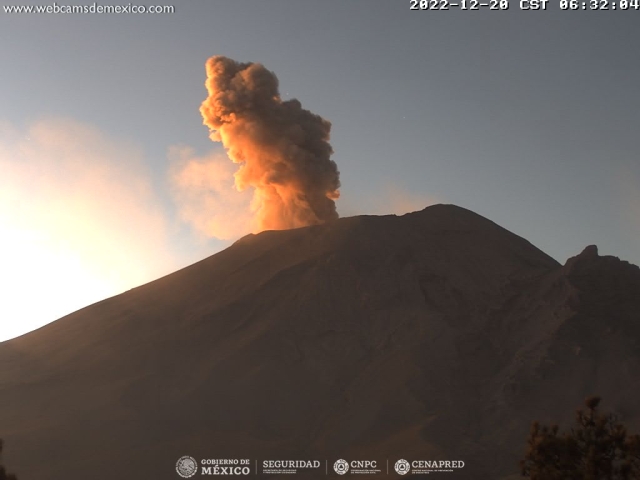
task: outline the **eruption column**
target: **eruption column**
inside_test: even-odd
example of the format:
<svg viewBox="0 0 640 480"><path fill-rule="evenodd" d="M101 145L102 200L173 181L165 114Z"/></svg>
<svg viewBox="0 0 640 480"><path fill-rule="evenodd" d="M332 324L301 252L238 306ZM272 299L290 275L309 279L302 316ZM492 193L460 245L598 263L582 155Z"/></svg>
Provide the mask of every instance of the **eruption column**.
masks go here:
<svg viewBox="0 0 640 480"><path fill-rule="evenodd" d="M255 188L251 207L257 216L259 229L286 229L321 223L338 218L334 200L339 197L339 173L335 162L329 158L333 152L329 141L331 123L303 108L297 99L281 101L276 76L262 65L255 63L239 63L223 56L213 56L206 64L208 98L202 103L200 110L212 140L222 142L231 160L241 165L234 175L236 188L241 191L249 187Z"/></svg>

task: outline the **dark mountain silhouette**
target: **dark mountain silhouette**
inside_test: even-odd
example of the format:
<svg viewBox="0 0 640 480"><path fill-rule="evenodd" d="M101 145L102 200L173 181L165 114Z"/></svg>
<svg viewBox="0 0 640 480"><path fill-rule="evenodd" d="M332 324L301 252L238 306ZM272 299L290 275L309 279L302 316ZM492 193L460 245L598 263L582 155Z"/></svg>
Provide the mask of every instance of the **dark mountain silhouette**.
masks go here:
<svg viewBox="0 0 640 480"><path fill-rule="evenodd" d="M531 421L572 423L574 410L587 395L597 393L632 431L640 431L640 268L611 256L600 257L593 245L562 266L525 240L473 212L452 205L438 205L405 216L364 216L341 219L326 225L249 235L221 252L173 274L75 312L39 330L0 345L0 436L6 440L5 463L23 480L89 479L176 479L175 461L185 454L196 458L307 459L452 459L466 462L459 474L440 474L448 478L496 479L517 473Z"/></svg>

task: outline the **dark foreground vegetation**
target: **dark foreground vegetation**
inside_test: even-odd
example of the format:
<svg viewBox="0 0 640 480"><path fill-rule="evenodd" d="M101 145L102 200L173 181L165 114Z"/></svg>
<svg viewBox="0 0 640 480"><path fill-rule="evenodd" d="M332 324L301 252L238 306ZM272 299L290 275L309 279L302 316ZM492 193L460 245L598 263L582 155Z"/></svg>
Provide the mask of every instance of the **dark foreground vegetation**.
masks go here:
<svg viewBox="0 0 640 480"><path fill-rule="evenodd" d="M567 432L559 433L559 425L543 426L537 421L533 423L528 441L528 449L524 458L520 463L522 475L533 480L631 480L640 478L640 435L629 435L625 426L618 422L615 414L599 413L598 408L601 399L597 397L588 397L585 402L586 409L578 409L576 413L576 425Z"/></svg>
<svg viewBox="0 0 640 480"><path fill-rule="evenodd" d="M6 469L2 463L2 458L1 456L3 448L3 442L0 438L0 480L17 480L17 477L13 474L7 473Z"/></svg>

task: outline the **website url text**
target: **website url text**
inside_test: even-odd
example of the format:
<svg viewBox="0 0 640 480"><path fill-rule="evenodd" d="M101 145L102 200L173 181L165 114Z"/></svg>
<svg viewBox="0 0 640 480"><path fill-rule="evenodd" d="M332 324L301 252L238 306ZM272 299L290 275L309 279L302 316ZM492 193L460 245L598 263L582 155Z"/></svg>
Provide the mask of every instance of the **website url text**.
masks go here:
<svg viewBox="0 0 640 480"><path fill-rule="evenodd" d="M11 5L3 6L4 13L10 14L15 13L56 14L135 14L139 13L160 14L175 13L175 6L165 5L152 6L136 5L130 3L126 5L101 5L95 2L93 4L87 5L60 5L56 3L48 5Z"/></svg>

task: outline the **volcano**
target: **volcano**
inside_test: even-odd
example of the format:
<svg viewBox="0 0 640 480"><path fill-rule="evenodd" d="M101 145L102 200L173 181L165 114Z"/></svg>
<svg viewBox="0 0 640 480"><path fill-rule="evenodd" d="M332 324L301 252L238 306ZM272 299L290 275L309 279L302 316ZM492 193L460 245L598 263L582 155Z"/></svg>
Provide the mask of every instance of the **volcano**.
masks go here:
<svg viewBox="0 0 640 480"><path fill-rule="evenodd" d="M5 440L4 464L22 480L177 479L176 461L186 454L198 459L251 459L251 470L264 459L316 459L322 461L321 477L336 476L331 467L337 459L378 459L385 477L401 478L392 468L397 459L460 460L465 466L443 478L498 479L516 475L532 419L568 425L586 396L597 393L633 432L640 430L640 268L611 256L600 256L593 245L562 265L519 236L468 210L451 205L437 205L403 216L364 216L345 218L315 226L246 236L225 250L177 272L75 312L29 334L0 344L0 437Z"/></svg>

